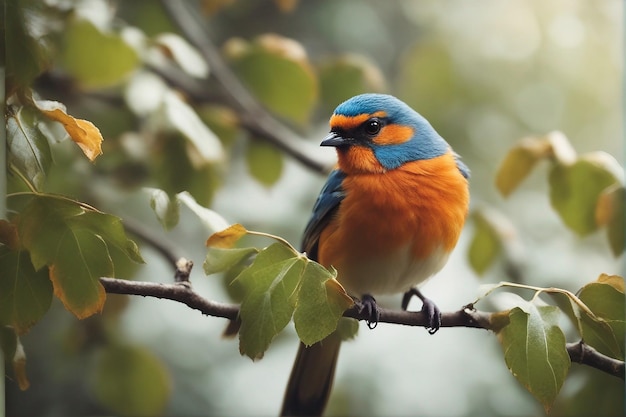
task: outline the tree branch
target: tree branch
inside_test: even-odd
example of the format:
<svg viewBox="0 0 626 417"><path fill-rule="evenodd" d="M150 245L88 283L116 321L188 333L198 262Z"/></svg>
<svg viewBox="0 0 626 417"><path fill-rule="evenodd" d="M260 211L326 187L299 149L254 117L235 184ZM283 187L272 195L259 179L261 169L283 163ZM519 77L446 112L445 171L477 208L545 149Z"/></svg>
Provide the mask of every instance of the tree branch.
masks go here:
<svg viewBox="0 0 626 417"><path fill-rule="evenodd" d="M237 319L239 312L239 305L223 303L206 299L195 292L188 281L167 284L125 280L103 277L99 280L108 293L135 295L152 297L177 301L208 316L220 317L232 320ZM625 363L602 354L582 342L568 343L566 347L571 360L600 370L624 380ZM442 313L441 327L460 327L479 328L490 330L490 318L492 313L482 312L466 307L458 311ZM422 312L412 312L400 310L380 309L380 321L385 323L425 327L429 325L427 318ZM367 314L360 312L357 305L345 311L344 316L360 320L368 320ZM180 260L177 264L179 268L188 264Z"/></svg>
<svg viewBox="0 0 626 417"><path fill-rule="evenodd" d="M301 137L271 116L255 99L233 73L222 59L220 53L211 41L202 24L198 20L198 13L189 10L189 2L162 0L161 4L175 24L188 41L195 46L211 68L211 75L222 87L240 116L244 127L259 137L271 143L309 168L318 173L325 173L329 170L327 165L311 158L305 151L305 139Z"/></svg>

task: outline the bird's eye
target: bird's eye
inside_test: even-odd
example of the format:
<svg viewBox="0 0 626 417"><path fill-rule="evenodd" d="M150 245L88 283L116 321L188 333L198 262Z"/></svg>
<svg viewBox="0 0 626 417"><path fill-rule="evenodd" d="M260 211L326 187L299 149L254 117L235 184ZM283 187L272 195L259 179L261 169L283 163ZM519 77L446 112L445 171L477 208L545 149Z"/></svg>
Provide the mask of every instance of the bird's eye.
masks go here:
<svg viewBox="0 0 626 417"><path fill-rule="evenodd" d="M375 135L379 133L382 127L382 124L380 120L376 118L371 118L373 119L368 120L365 125L365 132L370 135Z"/></svg>

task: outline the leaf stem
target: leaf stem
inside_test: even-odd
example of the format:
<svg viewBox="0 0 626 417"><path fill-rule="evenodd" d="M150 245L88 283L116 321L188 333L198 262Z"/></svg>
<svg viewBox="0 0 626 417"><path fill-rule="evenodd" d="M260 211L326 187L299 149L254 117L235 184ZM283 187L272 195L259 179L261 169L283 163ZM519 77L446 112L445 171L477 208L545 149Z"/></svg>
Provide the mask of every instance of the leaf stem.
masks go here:
<svg viewBox="0 0 626 417"><path fill-rule="evenodd" d="M542 293L552 293L563 294L569 298L586 314L595 321L599 322L603 321L596 316L575 294L567 290L554 287L548 287L548 288L516 283L510 282L499 282L483 295L484 298L494 291L503 287L510 287L530 290L536 292L533 299ZM478 302L482 297L475 300L474 304Z"/></svg>
<svg viewBox="0 0 626 417"><path fill-rule="evenodd" d="M263 232L259 232L255 231L247 230L247 234L252 235L269 238L277 241L289 248L295 254L300 255L298 256L302 255L298 250L285 239L279 236L278 236Z"/></svg>

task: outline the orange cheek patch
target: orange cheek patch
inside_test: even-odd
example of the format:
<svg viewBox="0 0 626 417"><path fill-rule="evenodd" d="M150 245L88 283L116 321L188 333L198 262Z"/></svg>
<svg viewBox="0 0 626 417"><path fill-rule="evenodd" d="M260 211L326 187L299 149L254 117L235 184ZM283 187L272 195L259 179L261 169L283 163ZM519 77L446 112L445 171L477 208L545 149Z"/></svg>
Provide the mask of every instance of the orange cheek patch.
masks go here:
<svg viewBox="0 0 626 417"><path fill-rule="evenodd" d="M388 125L383 128L379 134L373 141L375 143L379 145L388 145L404 143L412 138L414 134L414 129L408 126L396 125Z"/></svg>
<svg viewBox="0 0 626 417"><path fill-rule="evenodd" d="M352 146L346 149L338 149L339 166L341 170L349 174L356 173L381 173L385 171L382 165L379 163L372 150L368 148L360 146Z"/></svg>

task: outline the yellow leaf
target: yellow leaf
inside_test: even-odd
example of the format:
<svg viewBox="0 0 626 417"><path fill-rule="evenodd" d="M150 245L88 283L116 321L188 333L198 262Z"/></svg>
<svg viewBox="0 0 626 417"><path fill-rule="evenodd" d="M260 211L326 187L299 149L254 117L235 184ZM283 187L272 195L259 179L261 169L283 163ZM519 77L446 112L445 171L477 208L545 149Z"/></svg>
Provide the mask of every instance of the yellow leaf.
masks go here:
<svg viewBox="0 0 626 417"><path fill-rule="evenodd" d="M102 154L101 145L103 138L98 128L89 121L75 118L67 114L63 106L59 103L51 101L34 101L39 109L44 115L53 120L62 123L70 138L78 145L92 163L98 156Z"/></svg>
<svg viewBox="0 0 626 417"><path fill-rule="evenodd" d="M610 285L617 290L623 293L625 292L625 282L623 277L616 275L609 275L602 273L596 282Z"/></svg>
<svg viewBox="0 0 626 417"><path fill-rule="evenodd" d="M248 232L241 224L234 224L223 230L215 233L210 236L206 242L206 246L211 247L228 249L233 247L236 242Z"/></svg>

